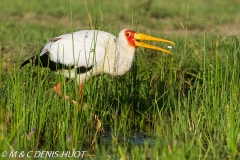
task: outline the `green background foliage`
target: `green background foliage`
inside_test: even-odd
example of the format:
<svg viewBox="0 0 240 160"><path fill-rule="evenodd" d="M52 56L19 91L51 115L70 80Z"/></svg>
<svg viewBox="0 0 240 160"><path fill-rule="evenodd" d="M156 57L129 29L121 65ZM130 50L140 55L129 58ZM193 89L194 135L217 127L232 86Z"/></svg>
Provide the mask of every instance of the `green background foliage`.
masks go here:
<svg viewBox="0 0 240 160"><path fill-rule="evenodd" d="M240 128L239 93L240 86L239 33L240 2L236 0L218 1L220 0L183 1L173 0L169 1L151 0L114 1L106 0L72 1L46 0L19 1L9 0L2 0L0 7L0 101L1 112L0 131L1 152L6 151L29 151L46 150L50 151L63 150L87 150L86 159L193 159L234 159L239 157ZM64 78L51 72L47 69L42 70L38 67L26 67L19 69L20 64L41 48L52 37L79 30L90 29L101 29L116 35L122 28L128 28L144 33L170 40L175 42L177 50L173 55L169 55L155 51L140 48L136 49L136 55L132 71L121 77L113 77L109 75L103 75L93 78L83 86L83 98L80 104L73 105L62 97L54 93L52 89L59 81L63 83L63 94L78 100L78 86L74 80L65 83ZM97 114L107 133L101 134L96 131L96 125L93 119L93 114Z"/></svg>

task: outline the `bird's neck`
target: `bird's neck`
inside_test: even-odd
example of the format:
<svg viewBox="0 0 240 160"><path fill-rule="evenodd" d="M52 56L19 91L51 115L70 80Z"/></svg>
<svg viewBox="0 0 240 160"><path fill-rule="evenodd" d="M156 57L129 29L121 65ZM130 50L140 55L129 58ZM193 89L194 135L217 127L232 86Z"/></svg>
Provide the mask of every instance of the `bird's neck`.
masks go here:
<svg viewBox="0 0 240 160"><path fill-rule="evenodd" d="M113 75L122 75L130 71L133 63L135 52L135 48L131 47L132 48L121 46L122 45L117 45L116 51L114 59L114 70Z"/></svg>

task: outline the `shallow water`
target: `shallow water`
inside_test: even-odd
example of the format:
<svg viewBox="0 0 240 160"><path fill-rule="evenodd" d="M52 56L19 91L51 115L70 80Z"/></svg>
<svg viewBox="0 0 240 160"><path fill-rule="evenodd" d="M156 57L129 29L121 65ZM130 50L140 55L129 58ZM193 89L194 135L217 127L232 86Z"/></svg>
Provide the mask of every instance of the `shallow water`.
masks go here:
<svg viewBox="0 0 240 160"><path fill-rule="evenodd" d="M122 144L126 144L138 145L142 145L146 144L150 145L154 145L156 142L153 132L145 132L137 131L133 131L130 133L126 133L130 135L128 135L124 137L123 133L122 135L117 136L118 143ZM113 139L112 135L115 135L110 131L112 130L107 129L103 135L101 139L102 142L106 145L111 145L113 141Z"/></svg>

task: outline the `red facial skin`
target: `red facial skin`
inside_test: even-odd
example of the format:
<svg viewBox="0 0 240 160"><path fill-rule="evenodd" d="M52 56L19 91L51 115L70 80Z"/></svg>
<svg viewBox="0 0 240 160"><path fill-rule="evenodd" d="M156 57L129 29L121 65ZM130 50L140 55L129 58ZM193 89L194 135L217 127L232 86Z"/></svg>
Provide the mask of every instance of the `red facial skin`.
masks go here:
<svg viewBox="0 0 240 160"><path fill-rule="evenodd" d="M133 41L135 32L131 30L126 30L125 33L125 35L129 45L135 48L137 47L135 44L134 39Z"/></svg>

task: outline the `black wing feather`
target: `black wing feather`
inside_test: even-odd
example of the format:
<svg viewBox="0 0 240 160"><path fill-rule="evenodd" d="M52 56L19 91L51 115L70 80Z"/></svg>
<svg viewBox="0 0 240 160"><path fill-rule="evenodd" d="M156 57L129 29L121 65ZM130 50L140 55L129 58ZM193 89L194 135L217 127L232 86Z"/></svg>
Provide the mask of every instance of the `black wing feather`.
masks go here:
<svg viewBox="0 0 240 160"><path fill-rule="evenodd" d="M65 64L57 63L53 61L52 62L49 56L48 57L49 52L47 52L41 56L37 55L35 55L30 58L22 63L20 67L21 68L32 61L32 64L36 66L45 67L49 67L51 71L55 71L59 69L72 69L75 67L73 66L66 66ZM92 66L86 68L86 67L81 66L81 67L76 68L78 74L84 73L92 69Z"/></svg>

